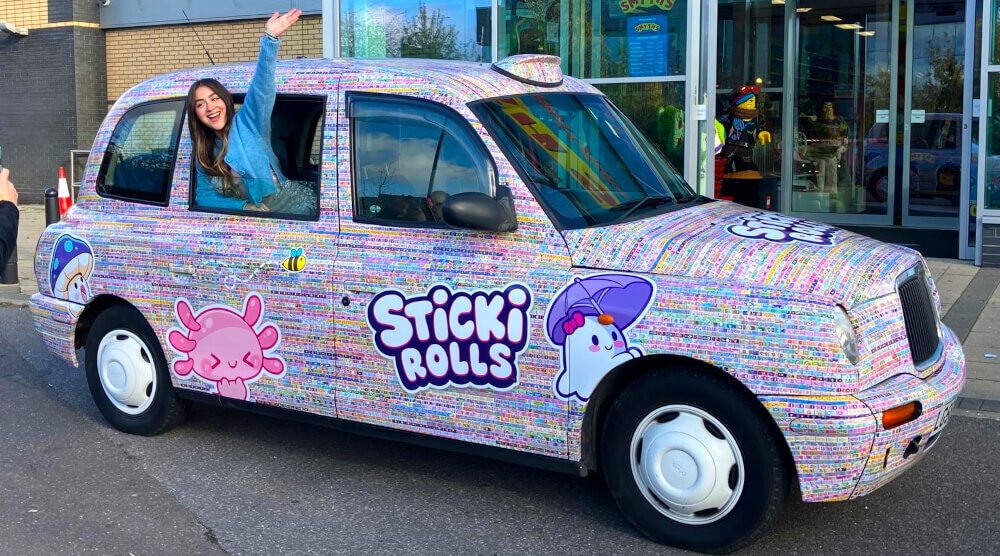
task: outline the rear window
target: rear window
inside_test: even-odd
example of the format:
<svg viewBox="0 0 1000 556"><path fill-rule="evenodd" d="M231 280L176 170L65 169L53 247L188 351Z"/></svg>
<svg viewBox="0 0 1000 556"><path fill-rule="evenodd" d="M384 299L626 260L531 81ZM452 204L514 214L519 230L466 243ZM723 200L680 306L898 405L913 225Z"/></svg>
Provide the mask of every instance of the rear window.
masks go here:
<svg viewBox="0 0 1000 556"><path fill-rule="evenodd" d="M184 109L184 99L176 99L145 104L134 107L124 114L116 126L104 155L96 186L98 194L102 196L158 205L166 205L169 199L170 185Z"/></svg>

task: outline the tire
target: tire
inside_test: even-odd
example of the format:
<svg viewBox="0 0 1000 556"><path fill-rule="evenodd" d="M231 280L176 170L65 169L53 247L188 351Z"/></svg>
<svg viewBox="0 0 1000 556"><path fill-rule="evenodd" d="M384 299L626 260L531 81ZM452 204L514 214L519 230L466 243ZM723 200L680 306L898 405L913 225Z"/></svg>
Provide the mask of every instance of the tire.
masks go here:
<svg viewBox="0 0 1000 556"><path fill-rule="evenodd" d="M87 337L86 350L86 376L93 399L104 418L115 428L126 433L147 436L158 435L180 424L187 417L191 402L179 398L172 386L161 344L145 319L135 308L119 305L105 310L96 317Z"/></svg>
<svg viewBox="0 0 1000 556"><path fill-rule="evenodd" d="M604 423L600 449L602 467L609 490L624 514L643 534L660 543L703 552L728 553L754 542L765 534L776 519L787 495L790 483L781 445L765 412L757 400L724 377L694 367L655 370L636 379L617 396Z"/></svg>

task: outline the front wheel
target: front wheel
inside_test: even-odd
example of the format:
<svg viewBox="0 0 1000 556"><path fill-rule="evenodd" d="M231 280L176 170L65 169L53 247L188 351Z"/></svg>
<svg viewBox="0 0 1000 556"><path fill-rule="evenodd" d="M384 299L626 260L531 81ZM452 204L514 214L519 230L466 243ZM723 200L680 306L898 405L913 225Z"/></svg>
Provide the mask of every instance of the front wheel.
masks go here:
<svg viewBox="0 0 1000 556"><path fill-rule="evenodd" d="M705 552L730 552L751 543L765 534L777 516L789 489L789 479L779 442L757 400L723 378L698 368L656 370L637 379L616 398L605 422L601 444L601 458L607 485L622 511L639 530L657 542Z"/></svg>
<svg viewBox="0 0 1000 556"><path fill-rule="evenodd" d="M162 348L153 330L137 310L126 306L114 306L98 314L89 332L86 345L86 372L89 388L96 405L107 421L117 429L127 433L148 436L160 434L182 422L188 413L190 402L178 398L171 385Z"/></svg>

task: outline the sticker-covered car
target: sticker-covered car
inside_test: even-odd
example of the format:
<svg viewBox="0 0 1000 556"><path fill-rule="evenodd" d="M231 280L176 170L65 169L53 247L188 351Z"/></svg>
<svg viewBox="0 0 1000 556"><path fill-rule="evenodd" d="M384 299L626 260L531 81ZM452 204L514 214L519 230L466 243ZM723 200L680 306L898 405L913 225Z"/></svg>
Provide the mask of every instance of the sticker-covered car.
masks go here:
<svg viewBox="0 0 1000 556"><path fill-rule="evenodd" d="M41 291L31 299L34 322L50 349L76 366L76 349L86 348L85 373L96 404L113 427L135 434L158 434L181 422L192 400L361 428L392 436L578 474L601 473L621 510L640 531L658 541L697 550L730 551L754 541L768 530L793 484L806 502L845 500L866 495L913 465L936 443L964 382L965 362L959 340L940 320L938 293L919 253L839 229L697 195L628 119L594 87L561 74L557 57L524 55L491 64L409 60L296 60L277 63L270 135L274 174L297 184L292 201L219 207L202 201L186 96L191 83L211 75L234 93L235 103L253 107L252 64L193 69L150 79L122 96L107 116L93 148L77 205L39 239L35 268Z"/></svg>

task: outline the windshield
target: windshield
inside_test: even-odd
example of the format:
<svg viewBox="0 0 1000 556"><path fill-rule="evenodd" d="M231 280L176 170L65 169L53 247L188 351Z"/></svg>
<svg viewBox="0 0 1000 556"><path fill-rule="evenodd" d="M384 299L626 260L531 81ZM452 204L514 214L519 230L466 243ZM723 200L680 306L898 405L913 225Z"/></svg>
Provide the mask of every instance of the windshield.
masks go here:
<svg viewBox="0 0 1000 556"><path fill-rule="evenodd" d="M603 96L595 94L546 93L515 96L476 102L470 106L536 191L540 201L562 230L611 224L656 214L698 198L677 172L642 133Z"/></svg>

